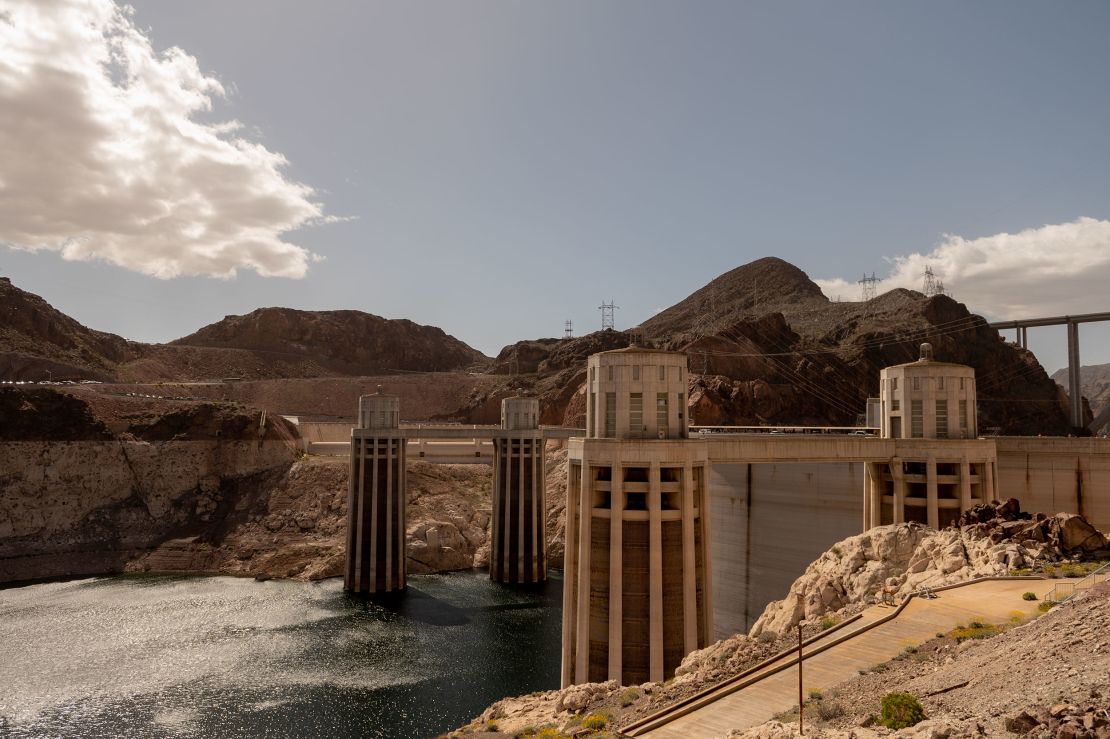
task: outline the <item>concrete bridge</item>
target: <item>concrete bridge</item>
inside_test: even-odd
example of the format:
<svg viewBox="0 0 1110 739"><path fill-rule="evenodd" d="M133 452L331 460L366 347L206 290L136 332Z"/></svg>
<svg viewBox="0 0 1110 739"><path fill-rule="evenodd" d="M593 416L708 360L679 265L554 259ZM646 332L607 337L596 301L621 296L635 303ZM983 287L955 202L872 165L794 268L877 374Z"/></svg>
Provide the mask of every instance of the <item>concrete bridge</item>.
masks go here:
<svg viewBox="0 0 1110 739"><path fill-rule="evenodd" d="M1110 312L1095 313L1048 317L1021 319L989 323L990 327L999 330L1014 329L1016 334L1015 341L1022 348L1028 349L1028 327L1067 326L1068 366L1070 414L1071 425L1076 428L1084 427L1084 419L1080 373L1081 367L1080 356L1079 325L1083 323L1110 321ZM1110 421L1110 408L1097 418L1087 429L1095 434Z"/></svg>

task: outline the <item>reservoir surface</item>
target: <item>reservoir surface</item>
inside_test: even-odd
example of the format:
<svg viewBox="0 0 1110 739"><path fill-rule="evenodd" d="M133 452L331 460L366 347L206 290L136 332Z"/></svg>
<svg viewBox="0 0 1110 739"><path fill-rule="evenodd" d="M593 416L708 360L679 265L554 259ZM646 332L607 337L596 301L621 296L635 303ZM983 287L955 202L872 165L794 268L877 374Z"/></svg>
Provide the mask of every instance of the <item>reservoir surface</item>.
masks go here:
<svg viewBox="0 0 1110 739"><path fill-rule="evenodd" d="M465 723L502 697L559 687L561 572L540 588L525 589L491 583L483 570L443 575L411 576L406 594L382 601L344 595L339 579L310 583L220 577L126 576L43 584L0 590L0 737L432 737Z"/></svg>

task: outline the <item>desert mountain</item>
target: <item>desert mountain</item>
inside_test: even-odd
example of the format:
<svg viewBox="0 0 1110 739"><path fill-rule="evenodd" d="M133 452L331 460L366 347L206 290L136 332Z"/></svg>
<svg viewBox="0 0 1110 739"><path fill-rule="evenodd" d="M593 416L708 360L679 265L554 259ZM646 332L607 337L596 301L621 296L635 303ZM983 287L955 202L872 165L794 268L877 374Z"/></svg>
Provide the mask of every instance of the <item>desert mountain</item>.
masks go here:
<svg viewBox="0 0 1110 739"><path fill-rule="evenodd" d="M233 376L251 379L267 379L364 375L402 371L428 372L462 369L489 361L479 352L437 328L402 320L390 320L357 311L305 311L277 308L259 309L245 316L229 316L171 344L144 344L87 328L34 295L13 286L9 280L0 277L0 379L17 380L74 379L133 382L208 380Z"/></svg>
<svg viewBox="0 0 1110 739"><path fill-rule="evenodd" d="M1110 407L1110 363L1080 367L1080 382L1083 395L1088 399L1093 414L1096 418ZM1068 384L1068 372L1066 366L1052 375L1052 379L1067 390Z"/></svg>
<svg viewBox="0 0 1110 739"><path fill-rule="evenodd" d="M364 375L394 370L431 371L462 369L489 360L484 355L436 327L420 325L405 319L388 319L354 310L322 311L306 311L283 308L262 308L243 316L229 316L190 335L172 342L171 346L185 346L245 350L283 357L300 357L316 363L333 374L346 375Z"/></svg>
<svg viewBox="0 0 1110 739"><path fill-rule="evenodd" d="M1007 343L985 321L948 296L929 297L899 288L866 302L831 302L804 272L779 258L764 258L721 275L677 304L644 322L640 328L650 344L689 353L692 379L689 395L692 419L699 424L756 425L760 424L853 425L864 409L867 397L876 395L881 368L918 359L921 342L931 342L939 359L971 365L977 369L981 431L1009 434L1063 434L1070 431L1060 391L1031 353ZM516 371L515 389L536 391L543 401L545 422L581 425L584 419L583 384L585 354L627 344L627 336L619 332L601 332L574 339L519 342L502 350L492 371Z"/></svg>

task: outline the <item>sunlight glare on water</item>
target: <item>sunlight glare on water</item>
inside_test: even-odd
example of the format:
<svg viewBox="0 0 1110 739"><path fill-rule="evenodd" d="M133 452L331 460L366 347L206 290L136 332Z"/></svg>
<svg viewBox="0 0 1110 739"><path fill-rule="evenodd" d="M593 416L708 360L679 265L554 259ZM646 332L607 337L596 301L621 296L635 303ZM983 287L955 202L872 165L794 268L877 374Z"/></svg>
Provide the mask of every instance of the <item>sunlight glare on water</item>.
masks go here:
<svg viewBox="0 0 1110 739"><path fill-rule="evenodd" d="M558 687L560 578L539 589L512 588L491 583L484 571L413 577L406 595L376 603L343 594L340 580L308 583L217 577L130 576L34 585L0 591L0 736L341 736L430 737L468 721L499 697Z"/></svg>

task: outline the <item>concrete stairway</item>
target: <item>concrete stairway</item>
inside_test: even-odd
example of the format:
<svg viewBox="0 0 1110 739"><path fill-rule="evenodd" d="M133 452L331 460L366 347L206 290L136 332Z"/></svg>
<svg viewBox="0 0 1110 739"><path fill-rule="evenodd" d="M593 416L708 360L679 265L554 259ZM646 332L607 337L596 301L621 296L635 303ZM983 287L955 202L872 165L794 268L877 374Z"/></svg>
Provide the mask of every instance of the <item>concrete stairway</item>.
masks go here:
<svg viewBox="0 0 1110 739"><path fill-rule="evenodd" d="M803 647L803 676L805 690L824 690L857 675L858 671L882 663L944 631L975 620L987 623L1003 623L1016 613L1034 615L1040 601L1026 601L1020 596L1028 590L1043 596L1048 587L1042 578L1000 578L979 580L934 591L935 599L910 597L897 606L874 606L857 619L818 636ZM757 725L797 706L798 673L796 653L784 653L674 706L622 729L625 734L636 737L691 739L722 736L732 729L742 729Z"/></svg>

